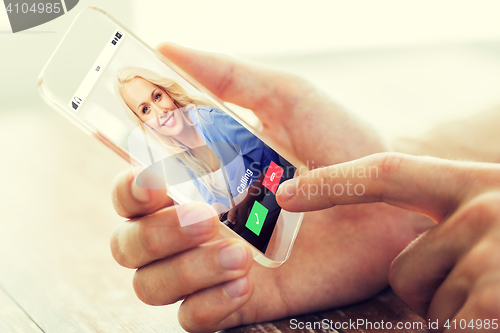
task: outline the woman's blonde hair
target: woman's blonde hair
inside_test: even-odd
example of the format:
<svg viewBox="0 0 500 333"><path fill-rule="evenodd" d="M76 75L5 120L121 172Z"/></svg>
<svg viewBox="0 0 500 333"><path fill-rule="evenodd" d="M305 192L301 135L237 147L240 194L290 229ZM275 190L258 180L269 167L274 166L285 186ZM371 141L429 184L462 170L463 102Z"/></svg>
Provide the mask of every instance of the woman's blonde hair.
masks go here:
<svg viewBox="0 0 500 333"><path fill-rule="evenodd" d="M120 68L117 72L115 83L116 94L127 111L127 115L145 131L147 131L157 138L167 150L176 155L190 172L192 172L195 178L199 178L207 189L211 192L215 192L227 198L227 191L215 181L212 169L208 164L201 160L197 159L186 145L172 137L161 134L147 126L145 126L136 113L128 107L123 98L123 90L126 84L137 78L141 78L155 85L162 90L168 95L179 110L184 124L191 126L195 125L190 118L188 105L202 105L216 107L213 103L203 97L190 95L180 84L171 79L163 77L152 71L143 68L127 66ZM203 119L199 115L197 119Z"/></svg>

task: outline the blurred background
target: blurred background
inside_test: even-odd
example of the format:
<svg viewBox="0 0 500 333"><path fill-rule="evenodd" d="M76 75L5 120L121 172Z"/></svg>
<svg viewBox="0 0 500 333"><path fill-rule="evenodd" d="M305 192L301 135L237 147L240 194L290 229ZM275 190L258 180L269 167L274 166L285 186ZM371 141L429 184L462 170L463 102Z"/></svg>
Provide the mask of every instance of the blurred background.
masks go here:
<svg viewBox="0 0 500 333"><path fill-rule="evenodd" d="M496 102L500 81L498 57L499 52L500 24L497 15L500 10L500 2L493 0L467 1L431 1L405 2L390 0L373 2L368 0L345 1L314 0L306 5L300 2L256 0L249 4L229 0L197 1L82 0L74 10L53 21L18 34L1 33L0 67L2 72L2 112L17 107L42 107L34 84L36 76L78 11L86 5L96 5L108 11L146 42L153 46L163 41L170 41L194 48L227 54L244 59L266 63L306 77L352 111L361 114L381 129L398 134L407 134L421 131L436 118L444 119L476 110ZM0 10L0 30L8 31L6 13Z"/></svg>
<svg viewBox="0 0 500 333"><path fill-rule="evenodd" d="M123 220L113 212L110 200L111 183L114 175L129 166L97 142L90 139L48 107L37 94L36 79L38 74L75 16L84 6L97 6L107 11L151 46L167 40L193 48L222 53L291 72L306 78L348 109L371 123L389 140L395 137L420 135L439 122L468 117L500 103L500 2L493 0L460 1L454 0L431 1L367 0L255 1L203 0L166 1L140 0L81 0L75 9L55 20L23 32L11 34L5 11L0 10L0 141L2 188L0 201L0 317L16 318L10 323L25 332L40 329L47 331L138 331L140 327L152 331L165 329L180 330L175 319L176 306L152 309L135 298L130 283L133 272L117 266L109 253L108 239L115 225Z"/></svg>

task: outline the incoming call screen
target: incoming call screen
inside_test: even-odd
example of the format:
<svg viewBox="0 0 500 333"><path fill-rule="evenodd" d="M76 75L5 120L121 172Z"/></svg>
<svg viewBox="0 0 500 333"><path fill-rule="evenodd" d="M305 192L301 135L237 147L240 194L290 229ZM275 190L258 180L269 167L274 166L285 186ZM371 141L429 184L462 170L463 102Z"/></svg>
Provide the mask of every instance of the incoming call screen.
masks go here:
<svg viewBox="0 0 500 333"><path fill-rule="evenodd" d="M72 109L92 125L99 134L104 136L142 163L144 170L155 170L156 174L165 176L165 183L155 187L143 181L143 173L134 171L138 185L148 188L167 188L179 203L199 201L209 204L216 210L222 222L262 252L265 252L278 220L281 209L276 202L275 194L279 184L293 177L297 169L233 118L208 99L194 87L162 62L149 50L123 32L116 30L107 43L68 105Z"/></svg>

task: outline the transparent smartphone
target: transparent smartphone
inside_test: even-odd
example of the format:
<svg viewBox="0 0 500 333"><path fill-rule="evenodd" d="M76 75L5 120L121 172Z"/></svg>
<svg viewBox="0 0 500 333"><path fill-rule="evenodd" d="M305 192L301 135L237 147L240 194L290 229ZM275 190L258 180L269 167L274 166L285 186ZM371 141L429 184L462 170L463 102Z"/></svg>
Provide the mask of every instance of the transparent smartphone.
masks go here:
<svg viewBox="0 0 500 333"><path fill-rule="evenodd" d="M90 6L79 14L40 74L38 86L45 101L85 131L99 140L132 164L137 185L146 188L165 189L175 202L178 213L180 205L195 201L205 202L213 207L221 222L220 233L225 237L242 238L252 245L255 261L269 267L279 266L288 258L303 215L282 210L276 202L275 193L279 184L293 177L299 165L292 155L281 156L273 149L276 145L245 121L243 110L231 110L205 88L156 51L146 45L102 10ZM184 214L179 213L180 225L199 222L192 219L183 219Z"/></svg>

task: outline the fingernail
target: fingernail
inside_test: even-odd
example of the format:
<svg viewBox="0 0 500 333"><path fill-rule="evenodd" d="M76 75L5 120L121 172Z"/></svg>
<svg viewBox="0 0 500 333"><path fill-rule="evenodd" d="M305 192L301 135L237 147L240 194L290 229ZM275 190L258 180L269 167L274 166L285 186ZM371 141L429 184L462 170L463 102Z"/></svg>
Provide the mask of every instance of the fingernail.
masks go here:
<svg viewBox="0 0 500 333"><path fill-rule="evenodd" d="M232 245L224 247L220 250L218 255L219 261L222 267L227 270L232 270L242 268L245 264L247 260L247 252L242 244L237 243Z"/></svg>
<svg viewBox="0 0 500 333"><path fill-rule="evenodd" d="M249 288L248 283L248 278L246 277L242 277L235 280L226 283L224 288L228 295L234 298L240 297L246 294L247 293Z"/></svg>
<svg viewBox="0 0 500 333"><path fill-rule="evenodd" d="M210 234L214 228L213 217L217 214L206 207L200 205L192 208L188 208L188 210L178 213L180 225L183 226L187 234L192 237L197 237L203 235ZM176 210L177 208L183 206L176 206Z"/></svg>
<svg viewBox="0 0 500 333"><path fill-rule="evenodd" d="M295 179L284 182L278 189L278 194L280 201L284 202L290 200L296 193L297 185L297 181Z"/></svg>
<svg viewBox="0 0 500 333"><path fill-rule="evenodd" d="M150 200L150 195L148 189L143 188L138 186L135 181L135 178L131 183L131 191L132 195L137 201L142 202L146 202Z"/></svg>

